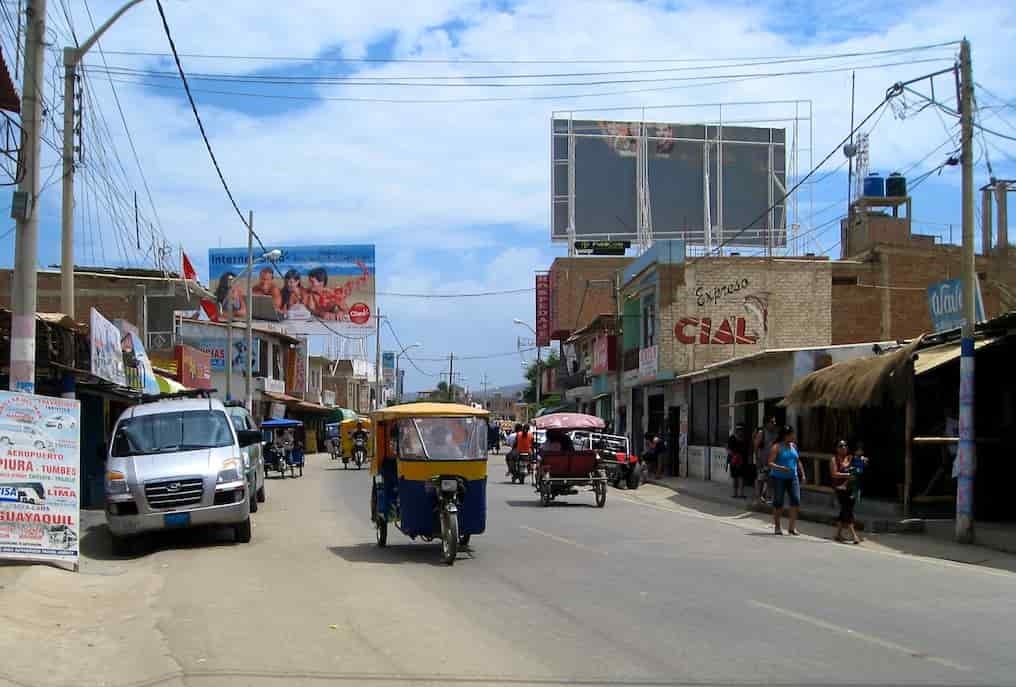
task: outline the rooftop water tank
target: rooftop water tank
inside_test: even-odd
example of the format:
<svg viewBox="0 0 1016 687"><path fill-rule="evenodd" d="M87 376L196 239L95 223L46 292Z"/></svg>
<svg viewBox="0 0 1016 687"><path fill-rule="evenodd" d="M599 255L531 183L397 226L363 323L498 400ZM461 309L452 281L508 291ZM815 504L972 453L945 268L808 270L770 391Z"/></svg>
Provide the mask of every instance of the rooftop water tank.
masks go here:
<svg viewBox="0 0 1016 687"><path fill-rule="evenodd" d="M863 195L866 197L885 197L886 194L885 179L876 172L872 172L865 177L863 183Z"/></svg>
<svg viewBox="0 0 1016 687"><path fill-rule="evenodd" d="M907 184L906 177L897 172L893 172L886 180L885 189L887 197L905 197L907 194Z"/></svg>

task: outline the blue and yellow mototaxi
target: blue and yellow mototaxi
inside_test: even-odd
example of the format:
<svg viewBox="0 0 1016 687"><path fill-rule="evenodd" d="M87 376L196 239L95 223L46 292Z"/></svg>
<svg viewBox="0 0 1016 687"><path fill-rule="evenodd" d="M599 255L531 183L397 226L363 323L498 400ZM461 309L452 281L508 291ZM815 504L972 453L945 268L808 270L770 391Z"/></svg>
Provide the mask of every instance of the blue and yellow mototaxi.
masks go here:
<svg viewBox="0 0 1016 687"><path fill-rule="evenodd" d="M487 471L487 411L464 405L449 403L416 403L390 407L372 413L374 450L371 465L372 482L371 513L379 546L386 546L389 522L410 538L440 539L442 543L442 559L449 565L454 564L459 547L468 546L471 535L485 532Z"/></svg>

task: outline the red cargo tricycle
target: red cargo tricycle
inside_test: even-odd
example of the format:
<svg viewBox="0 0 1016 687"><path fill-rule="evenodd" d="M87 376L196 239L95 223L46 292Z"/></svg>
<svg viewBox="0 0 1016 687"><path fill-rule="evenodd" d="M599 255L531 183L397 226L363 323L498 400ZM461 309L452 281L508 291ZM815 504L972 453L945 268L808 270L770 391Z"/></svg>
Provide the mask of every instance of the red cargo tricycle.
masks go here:
<svg viewBox="0 0 1016 687"><path fill-rule="evenodd" d="M579 487L587 487L594 493L596 506L604 507L607 493L607 477L599 452L576 447L567 433L577 430L602 430L605 425L602 419L594 416L576 413L552 413L535 419L534 424L537 429L547 431L547 436L540 448L535 485L543 505L547 506L558 496L578 494Z"/></svg>

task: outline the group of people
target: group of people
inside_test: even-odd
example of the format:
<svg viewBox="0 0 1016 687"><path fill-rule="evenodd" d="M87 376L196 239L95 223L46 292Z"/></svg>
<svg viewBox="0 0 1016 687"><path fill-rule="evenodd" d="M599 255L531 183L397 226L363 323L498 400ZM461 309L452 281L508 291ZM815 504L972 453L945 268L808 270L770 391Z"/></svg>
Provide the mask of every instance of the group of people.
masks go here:
<svg viewBox="0 0 1016 687"><path fill-rule="evenodd" d="M783 535L781 524L784 508L788 506L788 533L798 536L797 523L801 499L801 483L807 479L798 449L794 429L788 425L779 426L776 417L770 416L763 427L757 428L750 439L746 438L744 424L738 424L728 440L727 464L733 484L733 497L744 498L744 483L754 483L755 497L758 502L772 502L774 534ZM854 509L860 492L860 478L868 462L862 443L858 442L852 452L846 440L839 440L830 461L830 475L840 509L836 524L835 540L859 544L861 540L855 529ZM844 539L843 530L849 530L851 540Z"/></svg>
<svg viewBox="0 0 1016 687"><path fill-rule="evenodd" d="M371 277L368 265L358 263L362 273L341 286L328 288L328 273L324 267L315 267L306 273L306 286L302 282L303 276L296 268L285 271L281 287L276 284L274 270L270 267L263 267L251 288L253 295L269 297L276 312L284 318L301 308L322 320L344 320L348 318L347 298ZM246 301L245 284L237 280L234 272L225 272L220 276L216 292L216 300L221 308L230 308L235 318L240 319L245 318L249 305Z"/></svg>

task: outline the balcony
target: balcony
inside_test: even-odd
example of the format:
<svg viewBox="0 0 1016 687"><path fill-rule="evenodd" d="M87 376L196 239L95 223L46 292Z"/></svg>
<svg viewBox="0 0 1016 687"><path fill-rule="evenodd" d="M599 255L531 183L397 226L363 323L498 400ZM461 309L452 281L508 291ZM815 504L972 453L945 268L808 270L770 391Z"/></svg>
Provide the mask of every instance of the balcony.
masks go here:
<svg viewBox="0 0 1016 687"><path fill-rule="evenodd" d="M565 391L590 384L588 373L584 370L580 370L572 373L566 373L562 367L558 370L557 379L557 389L561 391Z"/></svg>

